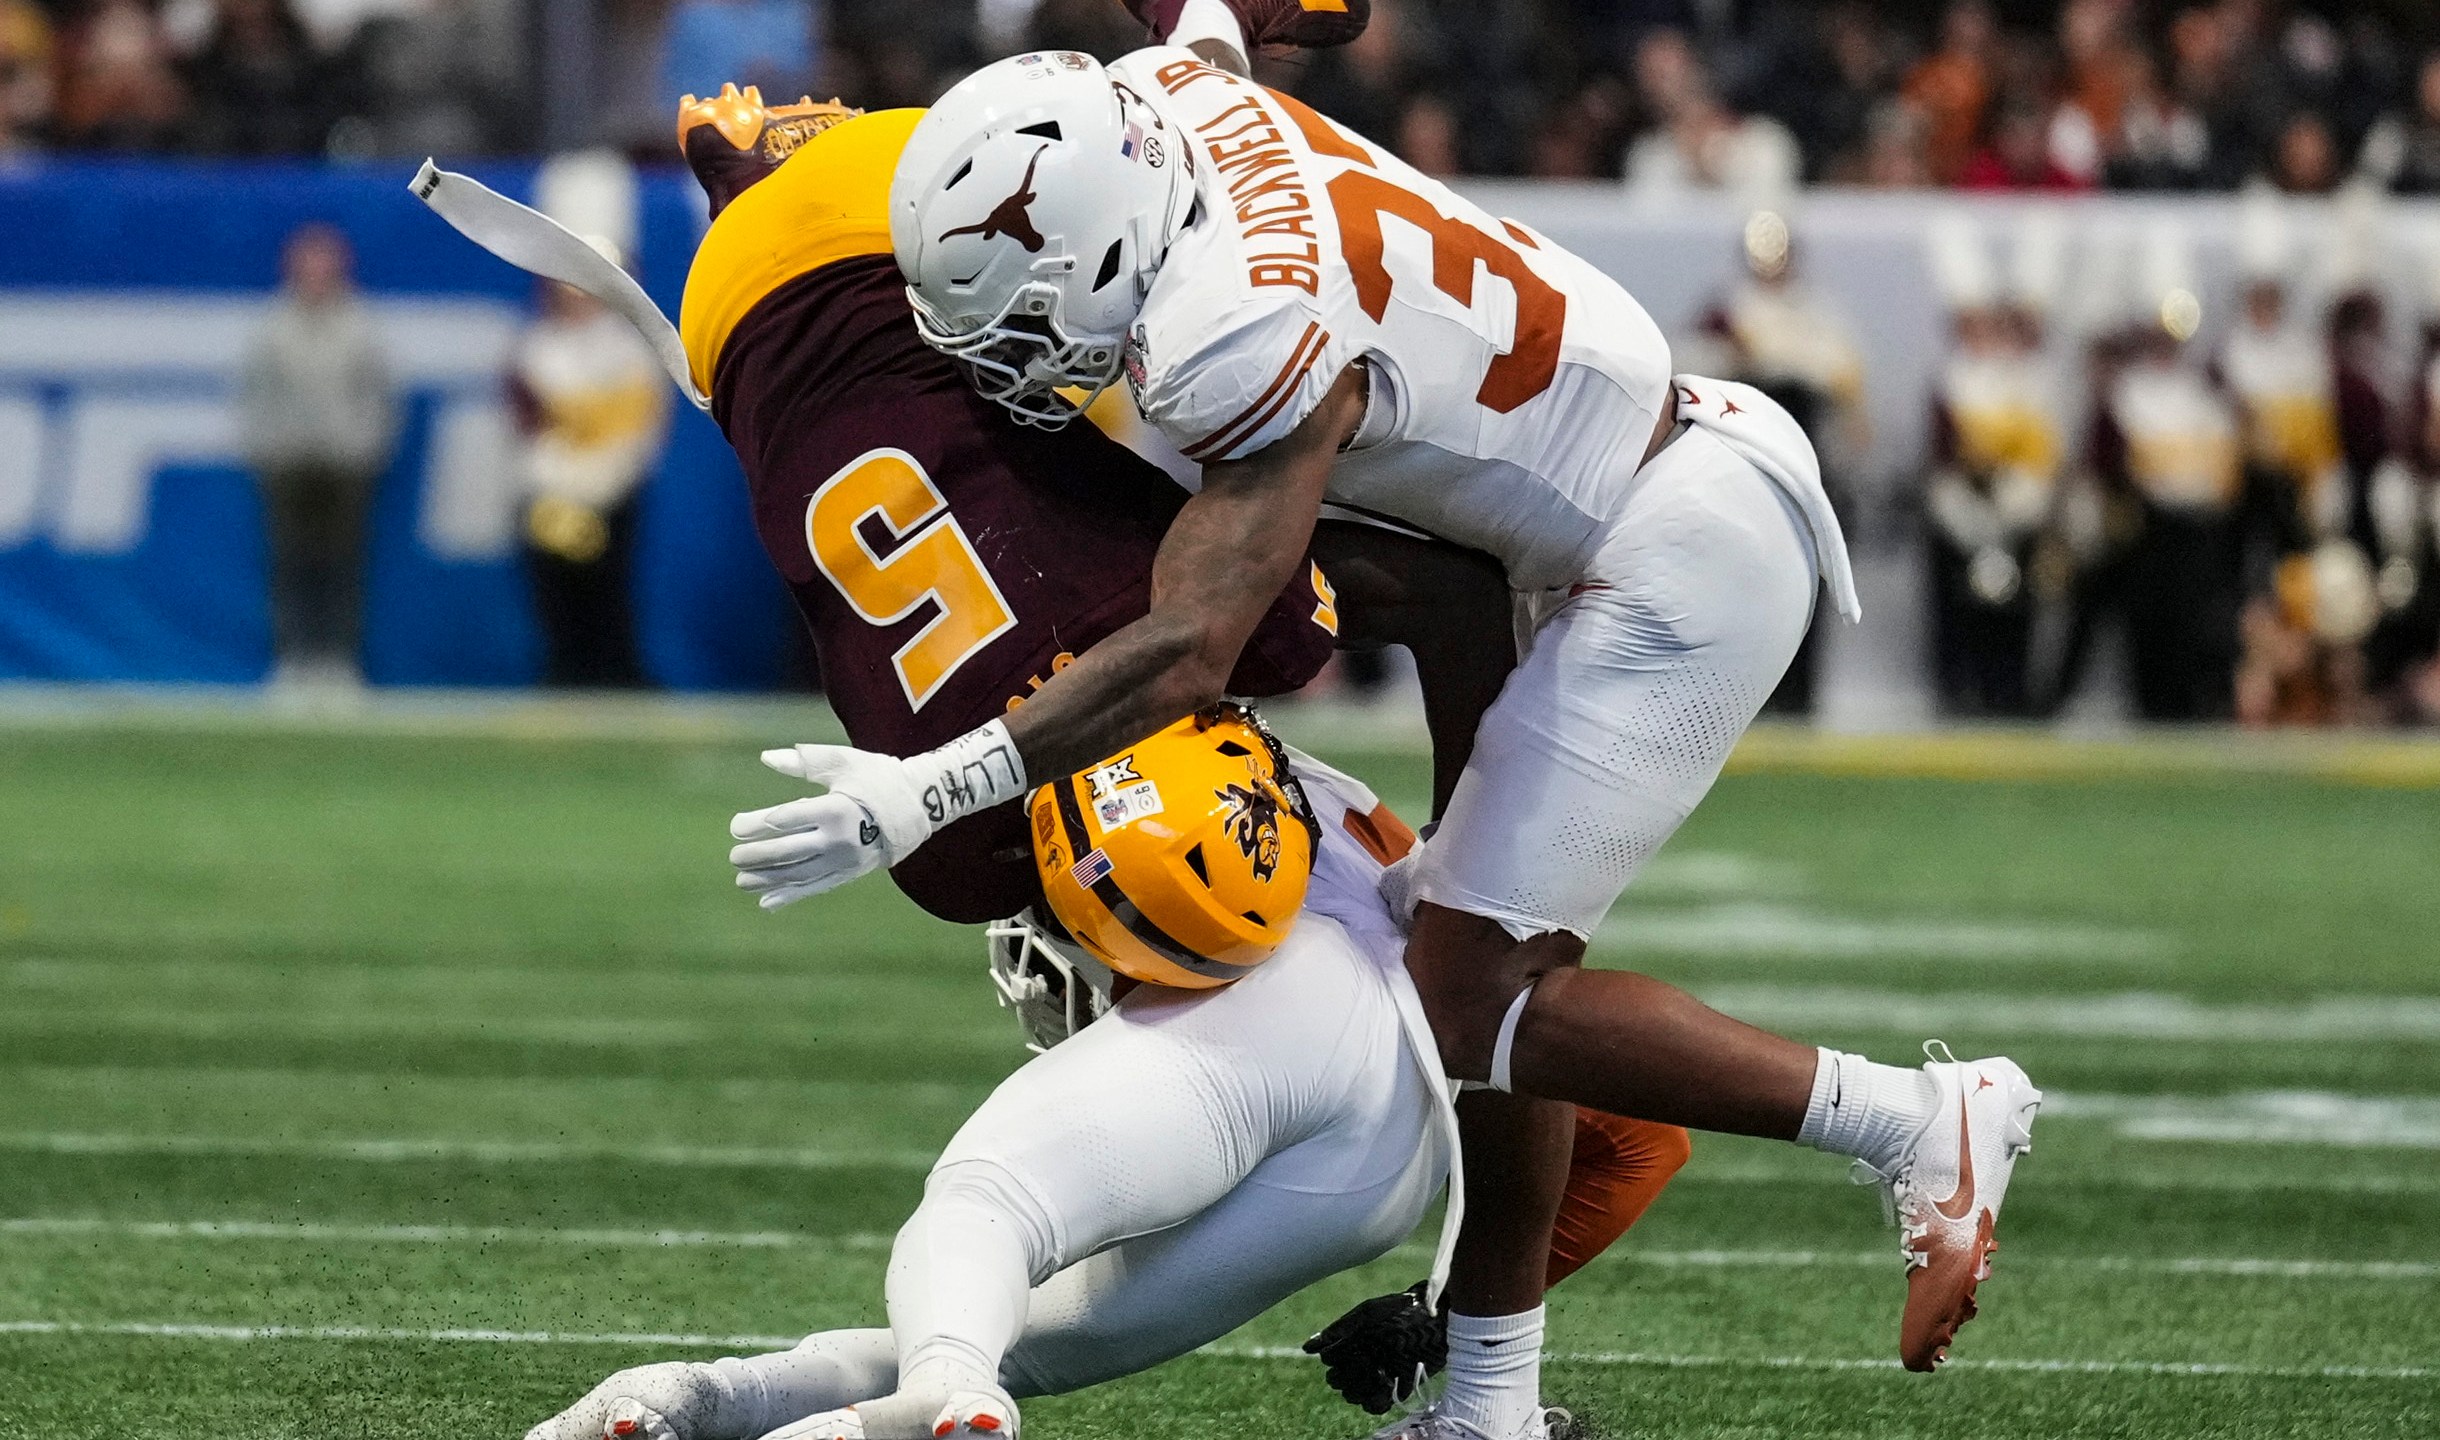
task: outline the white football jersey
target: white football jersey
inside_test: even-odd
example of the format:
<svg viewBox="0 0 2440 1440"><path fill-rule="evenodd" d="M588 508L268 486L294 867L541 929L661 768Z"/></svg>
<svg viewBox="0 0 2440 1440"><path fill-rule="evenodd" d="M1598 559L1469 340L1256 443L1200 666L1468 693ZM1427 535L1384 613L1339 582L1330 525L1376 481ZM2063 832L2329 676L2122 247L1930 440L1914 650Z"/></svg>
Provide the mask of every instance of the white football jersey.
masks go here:
<svg viewBox="0 0 2440 1440"><path fill-rule="evenodd" d="M1195 170L1201 211L1164 260L1126 349L1125 368L1143 414L1193 461L1242 458L1289 434L1354 360L1368 359L1375 375L1367 418L1328 486L1333 503L1387 517L1498 557L1517 589L1555 588L1576 581L1639 463L1669 391L1668 343L1638 302L1592 266L1521 226L1498 218L1296 101L1203 63L1182 49L1136 51L1110 68L1168 123L1156 142L1185 151Z"/></svg>

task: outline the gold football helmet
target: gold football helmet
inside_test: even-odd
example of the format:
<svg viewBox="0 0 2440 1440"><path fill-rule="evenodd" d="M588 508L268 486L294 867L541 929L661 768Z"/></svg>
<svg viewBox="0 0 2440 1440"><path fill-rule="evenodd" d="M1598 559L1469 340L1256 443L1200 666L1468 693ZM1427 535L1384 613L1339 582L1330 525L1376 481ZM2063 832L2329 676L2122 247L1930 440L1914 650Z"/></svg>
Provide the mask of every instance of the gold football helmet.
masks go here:
<svg viewBox="0 0 2440 1440"><path fill-rule="evenodd" d="M1238 979L1270 955L1287 936L1304 901L1319 828L1282 748L1249 708L1225 703L1182 721L1090 769L1042 787L1028 800L1035 858L1051 911L1074 939L1117 973L1149 984L1209 989Z"/></svg>

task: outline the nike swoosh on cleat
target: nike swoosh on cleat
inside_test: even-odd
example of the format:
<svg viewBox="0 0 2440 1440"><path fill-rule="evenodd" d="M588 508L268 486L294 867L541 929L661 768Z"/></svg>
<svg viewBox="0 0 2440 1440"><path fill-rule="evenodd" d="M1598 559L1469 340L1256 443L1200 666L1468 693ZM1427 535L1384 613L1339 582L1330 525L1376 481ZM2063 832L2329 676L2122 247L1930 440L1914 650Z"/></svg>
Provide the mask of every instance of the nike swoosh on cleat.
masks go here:
<svg viewBox="0 0 2440 1440"><path fill-rule="evenodd" d="M1961 1152L1959 1177L1950 1197L1933 1205L1935 1212L1949 1221L1960 1221L1973 1210L1976 1187L1972 1156L1968 1114L1965 1098L1961 1093L1960 1104L1960 1148Z"/></svg>

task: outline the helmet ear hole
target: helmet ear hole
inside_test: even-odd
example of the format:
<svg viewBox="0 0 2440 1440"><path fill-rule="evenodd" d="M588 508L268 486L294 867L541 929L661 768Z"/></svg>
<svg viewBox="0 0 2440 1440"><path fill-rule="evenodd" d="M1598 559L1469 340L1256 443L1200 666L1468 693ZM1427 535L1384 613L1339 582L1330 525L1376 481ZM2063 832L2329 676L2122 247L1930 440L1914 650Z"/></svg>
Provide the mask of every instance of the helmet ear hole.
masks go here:
<svg viewBox="0 0 2440 1440"><path fill-rule="evenodd" d="M1211 882L1203 846L1198 843L1184 855L1185 862L1203 884L1209 889Z"/></svg>
<svg viewBox="0 0 2440 1440"><path fill-rule="evenodd" d="M1115 240L1110 243L1101 262L1092 288L1095 292L1103 289L1117 276L1122 252L1122 241Z"/></svg>

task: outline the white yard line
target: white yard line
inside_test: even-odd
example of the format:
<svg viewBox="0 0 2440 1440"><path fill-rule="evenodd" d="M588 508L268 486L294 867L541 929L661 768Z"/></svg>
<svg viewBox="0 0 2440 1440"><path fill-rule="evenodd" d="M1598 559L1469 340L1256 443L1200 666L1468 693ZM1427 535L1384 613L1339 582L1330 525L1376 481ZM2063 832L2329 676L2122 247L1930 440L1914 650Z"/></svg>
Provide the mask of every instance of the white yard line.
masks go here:
<svg viewBox="0 0 2440 1440"><path fill-rule="evenodd" d="M160 1221L85 1217L0 1217L0 1235L323 1243L418 1244L519 1244L614 1248L741 1248L887 1252L893 1238L888 1232L865 1231L825 1234L803 1232L435 1225L201 1219ZM2170 1257L2017 1255L2010 1268L2187 1275L2385 1281L2440 1280L2440 1260L2338 1260L2208 1256ZM1897 1268L1896 1251L1656 1250L1627 1247L1608 1252L1600 1263L1677 1268ZM1428 1258L1431 1248L1410 1243L1393 1252L1401 1258Z"/></svg>
<svg viewBox="0 0 2440 1440"><path fill-rule="evenodd" d="M888 1249L893 1237L885 1232L812 1233L779 1231L714 1231L667 1229L573 1228L225 1220L140 1221L89 1217L0 1217L0 1235L91 1236L176 1240L290 1241L307 1243L492 1244L560 1245L601 1248L803 1248L880 1252Z"/></svg>
<svg viewBox="0 0 2440 1440"><path fill-rule="evenodd" d="M693 1168L848 1169L929 1170L936 1152L921 1149L807 1148L395 1137L262 1137L25 1131L0 1133L0 1151L93 1155L169 1155L329 1159L370 1163L615 1163ZM2052 1091L2045 1105L2045 1118L2104 1123L2126 1138L2294 1147L2440 1149L2440 1097L2348 1095L2315 1091L2250 1092L2221 1096L2116 1094ZM2427 1193L2440 1185L2440 1176L2333 1175L2301 1164L2247 1175L2193 1176L2130 1169L2106 1176L2062 1177L2060 1184L2098 1183L2148 1189L2292 1189L2369 1193ZM1804 1170L1733 1163L1716 1168L1699 1167L1687 1177L1695 1182L1778 1181L1804 1177Z"/></svg>
<svg viewBox="0 0 2440 1440"><path fill-rule="evenodd" d="M2318 1091L2258 1091L2219 1096L2066 1093L2052 1096L2044 1105L2051 1116L2109 1122L2120 1134L2135 1139L2318 1147L2440 1149L2440 1097L2352 1095Z"/></svg>
<svg viewBox="0 0 2440 1440"><path fill-rule="evenodd" d="M2319 1379L2379 1379L2416 1380L2440 1377L2440 1366L2273 1366L2231 1362L2163 1362L2134 1360L2004 1359L1950 1359L1941 1368L2053 1374L2131 1374L2168 1376ZM1896 1359L1792 1356L1728 1356L1618 1351L1571 1352L1555 1351L1544 1358L1557 1364L1700 1369L1726 1368L1819 1371L1897 1371L1902 1368ZM1201 1353L1223 1357L1265 1360L1310 1360L1301 1350L1292 1347L1232 1346L1223 1344L1206 1347Z"/></svg>
<svg viewBox="0 0 2440 1440"><path fill-rule="evenodd" d="M368 1162L467 1161L482 1163L556 1163L601 1161L703 1168L761 1168L823 1170L863 1168L929 1170L938 1152L914 1150L807 1149L529 1141L402 1138L275 1138L168 1135L164 1136L76 1132L0 1132L0 1149L66 1154L163 1154L207 1156L320 1158Z"/></svg>
<svg viewBox="0 0 2440 1440"><path fill-rule="evenodd" d="M771 1349L792 1348L803 1336L697 1334L669 1332L575 1332L461 1328L416 1329L396 1327L196 1324L172 1322L108 1322L21 1320L0 1322L0 1335L97 1335L230 1341L353 1340L511 1344L633 1345Z"/></svg>
<svg viewBox="0 0 2440 1440"><path fill-rule="evenodd" d="M1694 987L1706 1003L1753 1024L1784 1028L1885 1031L1921 1036L1957 1031L1996 1036L2028 1035L2208 1042L2440 1039L2440 997L2343 994L2279 1004L2208 1004L2180 995L2143 991L2072 995L1981 992L1935 994L1843 986L1739 984Z"/></svg>
<svg viewBox="0 0 2440 1440"><path fill-rule="evenodd" d="M415 1329L389 1327L240 1325L132 1322L0 1320L0 1335L89 1335L244 1342L281 1341L373 1341L432 1343L605 1345L735 1349L780 1349L795 1346L799 1336L621 1332L534 1331L475 1328ZM2232 1362L2042 1359L1951 1359L1944 1369L2026 1373L2351 1380L2424 1380L2440 1377L2440 1366L2264 1365ZM1546 1357L1560 1365L1698 1369L1774 1369L1812 1371L1895 1371L1899 1363L1890 1359L1775 1355L1749 1357L1617 1351L1561 1352ZM1310 1358L1294 1347L1221 1344L1197 1352L1219 1358L1310 1363Z"/></svg>
<svg viewBox="0 0 2440 1440"><path fill-rule="evenodd" d="M1765 903L1736 903L1694 908L1631 908L1604 921L1591 939L1594 954L1710 955L1820 960L1898 956L2000 961L2042 959L2131 962L2163 958L2177 949L2175 937L2148 931L2031 921L1986 921L1933 918L1862 918L1805 906Z"/></svg>

